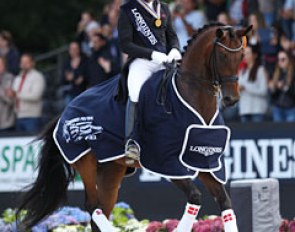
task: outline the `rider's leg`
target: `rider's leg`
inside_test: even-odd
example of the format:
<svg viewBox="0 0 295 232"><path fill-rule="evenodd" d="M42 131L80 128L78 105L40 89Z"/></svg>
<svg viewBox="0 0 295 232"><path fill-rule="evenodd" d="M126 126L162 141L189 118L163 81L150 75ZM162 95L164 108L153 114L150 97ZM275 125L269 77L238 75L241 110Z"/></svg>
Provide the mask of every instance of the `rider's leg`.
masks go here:
<svg viewBox="0 0 295 232"><path fill-rule="evenodd" d="M176 231L179 232L186 232L191 231L199 211L201 207L201 193L197 187L193 182L191 179L184 179L182 180L172 180L173 183L180 189L184 192L187 197L188 202L187 202L185 210L183 215L177 227Z"/></svg>
<svg viewBox="0 0 295 232"><path fill-rule="evenodd" d="M150 77L153 73L161 69L162 67L161 65L157 64L145 59L138 58L134 60L131 64L129 68L128 82L129 100L126 109L126 122L125 126L126 130L125 129L126 141L126 155L132 158L138 159L140 152L140 148L137 142L132 138L133 131L136 124L137 104L139 97L140 90L142 86Z"/></svg>

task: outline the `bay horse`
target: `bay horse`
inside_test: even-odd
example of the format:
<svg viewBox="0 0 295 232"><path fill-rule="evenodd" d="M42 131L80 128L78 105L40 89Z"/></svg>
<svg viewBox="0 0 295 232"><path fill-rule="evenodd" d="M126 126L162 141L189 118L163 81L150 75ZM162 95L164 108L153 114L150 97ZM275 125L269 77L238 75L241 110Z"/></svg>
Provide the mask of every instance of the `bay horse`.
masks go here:
<svg viewBox="0 0 295 232"><path fill-rule="evenodd" d="M131 160L124 155L124 123L125 105L113 100L114 95L108 93L113 91L118 84L118 76L106 83L99 85L86 91L71 102L65 109L61 117L49 124L42 134L43 145L40 154L38 175L35 181L23 195L17 211L26 209L28 213L20 224L21 231L26 231L60 206L66 195L69 183L74 180L76 171L80 174L85 190L85 208L92 215L91 226L93 231L111 232L112 228L107 219L110 215L118 196L118 190L121 182L128 168L138 168L142 166L152 171L150 167L149 158L144 155L137 161ZM218 96L222 95L222 103L227 107L239 101L239 93L237 73L243 56L244 38L252 27L238 29L220 24L211 24L205 26L196 33L189 42L178 68L174 68L173 77L167 80L173 84L173 97L177 93L176 101L184 105L204 124L200 127L207 129L218 111ZM223 217L226 232L233 232L237 231L235 216L232 210L231 200L224 187L225 181L220 181L214 173L218 169L202 168L198 166L197 169L191 168L192 175L167 175L171 182L184 192L188 203L184 214L177 228L177 232L189 232L201 205L201 193L192 180L196 175L200 179L219 205ZM204 159L213 157L215 147L189 146L190 152L198 152L203 154L201 161L206 163ZM146 105L154 100L149 100L150 88L153 82L161 80L160 76L147 81L143 87L139 103L143 100ZM163 103L156 107L164 107L166 112L165 117L170 117L178 112L168 94L166 93ZM187 171L196 156L183 156L180 163L178 154L172 154L179 164L183 164ZM100 125L93 125L94 116L84 112L91 112L97 110L96 114L104 115ZM147 134L153 129L156 138L159 130L144 122L138 126L146 129ZM110 150L116 154L111 157L99 154L98 151L108 151ZM154 139L140 135L140 141L149 141ZM142 110L139 117L146 117L151 113ZM161 134L161 139L167 142L171 138ZM170 83L161 89L170 91ZM170 102L170 110L166 108L166 101ZM105 118L113 120L107 124L104 123ZM142 153L149 149L143 144ZM178 128L178 122L176 122L171 128ZM101 99L105 100L106 104L100 104ZM179 121L183 121L187 117L183 116ZM184 148L180 143L179 151ZM118 145L119 151L113 151ZM153 154L149 153L149 157L153 158ZM221 154L218 159L219 167ZM147 121L151 120L147 117ZM180 139L185 140L190 138Z"/></svg>

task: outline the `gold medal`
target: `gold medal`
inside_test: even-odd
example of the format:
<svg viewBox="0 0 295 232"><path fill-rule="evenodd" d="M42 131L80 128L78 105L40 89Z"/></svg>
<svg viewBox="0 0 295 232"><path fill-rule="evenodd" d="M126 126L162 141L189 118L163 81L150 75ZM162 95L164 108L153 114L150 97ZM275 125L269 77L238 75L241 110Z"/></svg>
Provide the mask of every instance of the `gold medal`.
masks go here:
<svg viewBox="0 0 295 232"><path fill-rule="evenodd" d="M155 20L155 26L157 27L161 27L162 23L161 18L160 20L159 18Z"/></svg>

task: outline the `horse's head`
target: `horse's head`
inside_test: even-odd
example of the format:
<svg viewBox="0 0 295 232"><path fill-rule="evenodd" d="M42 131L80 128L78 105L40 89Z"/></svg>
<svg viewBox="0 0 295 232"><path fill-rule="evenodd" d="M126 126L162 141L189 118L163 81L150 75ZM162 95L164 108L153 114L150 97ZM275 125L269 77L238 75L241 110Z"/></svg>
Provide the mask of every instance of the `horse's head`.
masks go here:
<svg viewBox="0 0 295 232"><path fill-rule="evenodd" d="M246 42L245 36L252 28L252 26L242 29L236 29L230 26L220 25L209 25L198 31L189 44L190 49L187 49L183 57L182 68L183 72L193 80L199 84L196 86L202 86L199 89L215 95L221 90L222 94L222 101L224 106L231 106L239 100L239 96L238 79L237 75L239 66L243 56L243 52Z"/></svg>
<svg viewBox="0 0 295 232"><path fill-rule="evenodd" d="M240 63L243 57L243 50L246 45L246 39L245 35L252 29L252 26L248 27L249 28L235 30L235 29L229 26L225 26L223 27L217 27L215 34L216 36L213 43L211 56L209 59L209 65L211 72L212 80L215 86L220 87L222 92L222 100L223 106L231 106L239 100L239 95L238 78L237 74Z"/></svg>

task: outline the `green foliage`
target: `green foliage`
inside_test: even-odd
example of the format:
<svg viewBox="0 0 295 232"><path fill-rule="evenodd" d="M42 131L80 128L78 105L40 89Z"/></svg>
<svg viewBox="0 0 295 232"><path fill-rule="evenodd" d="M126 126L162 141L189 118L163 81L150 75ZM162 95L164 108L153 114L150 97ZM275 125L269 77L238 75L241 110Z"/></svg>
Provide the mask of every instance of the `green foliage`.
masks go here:
<svg viewBox="0 0 295 232"><path fill-rule="evenodd" d="M69 42L74 38L77 24L80 18L80 15L83 10L90 10L98 17L101 13L103 6L107 0L100 1L94 0L62 0L64 1L56 0L10 0L6 1L0 1L0 30L9 30L13 35L17 47L22 51L37 53L45 52L52 49Z"/></svg>
<svg viewBox="0 0 295 232"><path fill-rule="evenodd" d="M3 221L8 224L12 223L16 221L16 210L14 209L9 208L7 209L3 212L2 217ZM18 219L22 220L27 213L27 211L23 210L22 210L20 214L20 218Z"/></svg>

